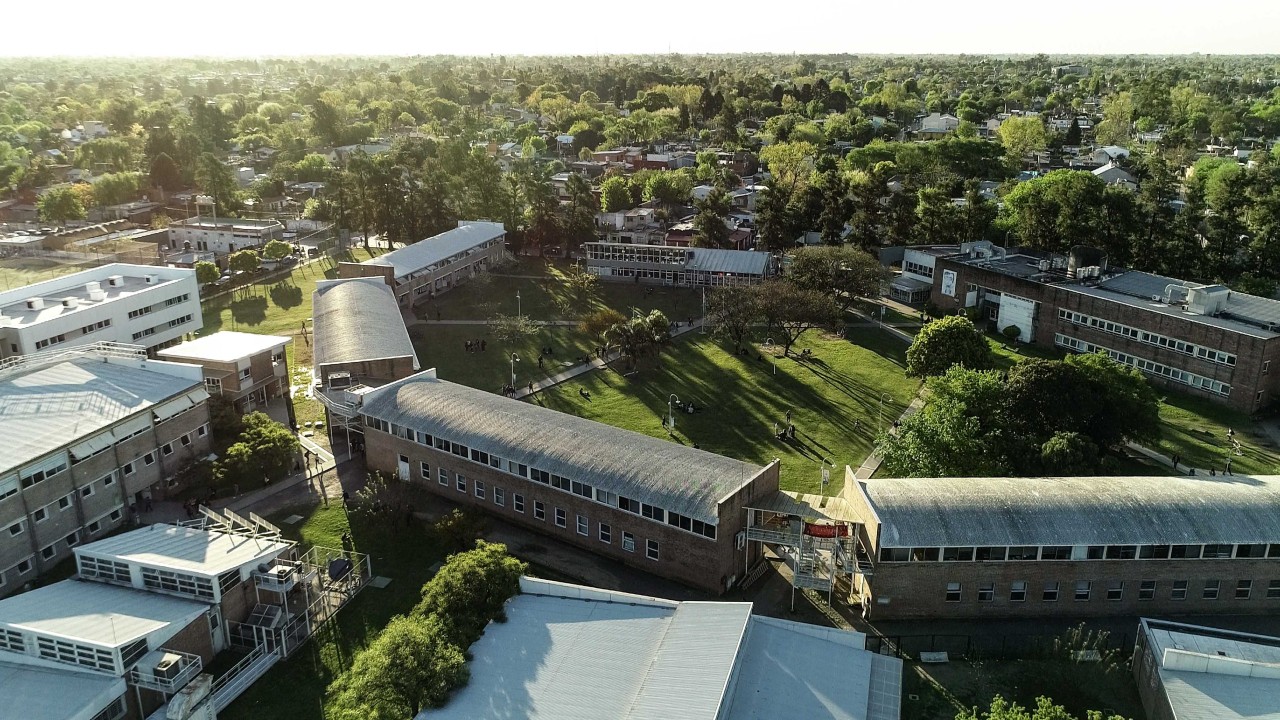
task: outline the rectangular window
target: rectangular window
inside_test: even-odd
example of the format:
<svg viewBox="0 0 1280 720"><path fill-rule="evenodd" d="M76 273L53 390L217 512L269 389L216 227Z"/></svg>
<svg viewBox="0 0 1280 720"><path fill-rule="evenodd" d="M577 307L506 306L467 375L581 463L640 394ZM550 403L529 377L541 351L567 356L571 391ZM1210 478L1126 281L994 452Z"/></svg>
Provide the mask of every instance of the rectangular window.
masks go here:
<svg viewBox="0 0 1280 720"><path fill-rule="evenodd" d="M1202 598L1206 600L1214 600L1218 599L1221 584L1220 580L1205 580L1202 592Z"/></svg>
<svg viewBox="0 0 1280 720"><path fill-rule="evenodd" d="M1203 548L1203 552L1202 557L1206 559L1215 559L1228 558L1232 557L1234 546L1229 544L1206 544Z"/></svg>
<svg viewBox="0 0 1280 720"><path fill-rule="evenodd" d="M424 462L420 462L420 478L424 480L429 480L431 476L430 468L428 463Z"/></svg>
<svg viewBox="0 0 1280 720"><path fill-rule="evenodd" d="M1106 559L1134 559L1136 556L1136 546L1107 546L1106 551Z"/></svg>
<svg viewBox="0 0 1280 720"><path fill-rule="evenodd" d="M1173 545L1170 549L1170 558L1175 559L1196 559L1201 557L1201 545Z"/></svg>
<svg viewBox="0 0 1280 720"><path fill-rule="evenodd" d="M1046 546L1042 548L1040 558L1042 560L1070 560L1072 555L1072 546Z"/></svg>
<svg viewBox="0 0 1280 720"><path fill-rule="evenodd" d="M1036 561L1038 553L1038 547L1034 546L1015 546L1008 549L1008 560L1013 561Z"/></svg>
<svg viewBox="0 0 1280 720"><path fill-rule="evenodd" d="M567 528L567 515L564 509L556 507L554 511L554 521L556 526L562 528Z"/></svg>
<svg viewBox="0 0 1280 720"><path fill-rule="evenodd" d="M1268 584L1266 599L1280 599L1280 580L1270 580Z"/></svg>
<svg viewBox="0 0 1280 720"><path fill-rule="evenodd" d="M1141 601L1146 601L1153 600L1155 596L1157 588L1157 580L1141 580L1140 583L1138 598Z"/></svg>
<svg viewBox="0 0 1280 720"><path fill-rule="evenodd" d="M599 540L607 544L611 543L611 529L610 525L603 523L599 524L598 532Z"/></svg>
<svg viewBox="0 0 1280 720"><path fill-rule="evenodd" d="M20 536L25 530L25 522L21 520L8 527L9 534L13 537Z"/></svg>
<svg viewBox="0 0 1280 720"><path fill-rule="evenodd" d="M634 552L635 548L634 536L630 533L624 531L622 537L622 547L624 551L630 552Z"/></svg>
<svg viewBox="0 0 1280 720"><path fill-rule="evenodd" d="M911 560L918 562L937 561L939 558L939 549L935 547L930 547L926 548L911 548Z"/></svg>
<svg viewBox="0 0 1280 720"><path fill-rule="evenodd" d="M86 498L92 496L95 492L92 484L89 484L82 487L80 491L82 497Z"/></svg>
<svg viewBox="0 0 1280 720"><path fill-rule="evenodd" d="M1266 558L1268 546L1265 544L1242 544L1236 546L1235 553L1235 558Z"/></svg>
<svg viewBox="0 0 1280 720"><path fill-rule="evenodd" d="M1023 602L1026 600L1028 585L1027 581L1013 581L1010 587L1010 594L1009 598L1011 602Z"/></svg>
<svg viewBox="0 0 1280 720"><path fill-rule="evenodd" d="M56 555L56 550L55 545L50 545L46 547L41 549L40 553L42 558L46 560L52 559Z"/></svg>
<svg viewBox="0 0 1280 720"><path fill-rule="evenodd" d="M20 575L24 575L30 573L32 569L32 562L28 559L19 562L16 566L17 570Z"/></svg>
<svg viewBox="0 0 1280 720"><path fill-rule="evenodd" d="M47 519L48 515L46 508L42 507L38 508L32 513L33 519L36 523L42 522Z"/></svg>
<svg viewBox="0 0 1280 720"><path fill-rule="evenodd" d="M145 454L142 458L145 466L150 466L154 464L156 460L156 454L154 450Z"/></svg>
<svg viewBox="0 0 1280 720"><path fill-rule="evenodd" d="M585 536L589 535L589 523L588 518L582 515L576 515L576 530L579 535Z"/></svg>
<svg viewBox="0 0 1280 720"><path fill-rule="evenodd" d="M1107 584L1107 600L1112 601L1119 601L1123 599L1124 589L1124 582L1120 580L1110 580Z"/></svg>
<svg viewBox="0 0 1280 720"><path fill-rule="evenodd" d="M484 500L486 497L486 488L484 482L477 480L474 483L474 493L475 497Z"/></svg>
<svg viewBox="0 0 1280 720"><path fill-rule="evenodd" d="M458 492L467 493L467 485L466 478L460 474L456 474L456 488Z"/></svg>
<svg viewBox="0 0 1280 720"><path fill-rule="evenodd" d="M646 543L646 557L651 560L655 561L659 561L659 544L657 540L649 539Z"/></svg>
<svg viewBox="0 0 1280 720"><path fill-rule="evenodd" d="M968 562L973 560L974 556L974 548L970 547L960 547L956 548L944 548L942 555L943 561L955 561Z"/></svg>
<svg viewBox="0 0 1280 720"><path fill-rule="evenodd" d="M513 502L512 506L515 511L519 513L525 513L525 505L524 496L516 492L513 496Z"/></svg>
<svg viewBox="0 0 1280 720"><path fill-rule="evenodd" d="M1252 580L1238 580L1235 592L1235 599L1239 599L1246 600L1250 598L1252 587Z"/></svg>
<svg viewBox="0 0 1280 720"><path fill-rule="evenodd" d="M1005 560L1007 547L977 547L975 557L977 561L1001 561Z"/></svg>
<svg viewBox="0 0 1280 720"><path fill-rule="evenodd" d="M495 505L505 507L505 491L503 488L494 486L493 495L493 501Z"/></svg>
<svg viewBox="0 0 1280 720"><path fill-rule="evenodd" d="M995 592L995 587L994 583L981 583L978 588L977 598L979 602L991 602L994 600Z"/></svg>
<svg viewBox="0 0 1280 720"><path fill-rule="evenodd" d="M880 561L885 562L907 562L911 557L911 549L907 548L882 548L880 552Z"/></svg>
<svg viewBox="0 0 1280 720"><path fill-rule="evenodd" d="M167 443L162 446L161 450L164 456L170 456L173 452L173 448L172 443Z"/></svg>
<svg viewBox="0 0 1280 720"><path fill-rule="evenodd" d="M1092 581L1082 580L1076 582L1075 586L1074 599L1077 601L1090 601Z"/></svg>
<svg viewBox="0 0 1280 720"><path fill-rule="evenodd" d="M960 602L962 599L962 593L963 585L959 582L948 582L946 585L945 600L947 602Z"/></svg>
<svg viewBox="0 0 1280 720"><path fill-rule="evenodd" d="M1185 580L1176 580L1172 582L1171 595L1171 600L1175 600L1178 601L1187 599L1189 581Z"/></svg>
<svg viewBox="0 0 1280 720"><path fill-rule="evenodd" d="M444 468L437 468L437 475L439 484L447 487L449 483L449 478L448 471Z"/></svg>
<svg viewBox="0 0 1280 720"><path fill-rule="evenodd" d="M64 511L70 508L72 504L72 495L67 495L58 499L57 503L60 511Z"/></svg>
<svg viewBox="0 0 1280 720"><path fill-rule="evenodd" d="M535 501L533 514L535 519L545 521L545 507L543 502L539 501Z"/></svg>

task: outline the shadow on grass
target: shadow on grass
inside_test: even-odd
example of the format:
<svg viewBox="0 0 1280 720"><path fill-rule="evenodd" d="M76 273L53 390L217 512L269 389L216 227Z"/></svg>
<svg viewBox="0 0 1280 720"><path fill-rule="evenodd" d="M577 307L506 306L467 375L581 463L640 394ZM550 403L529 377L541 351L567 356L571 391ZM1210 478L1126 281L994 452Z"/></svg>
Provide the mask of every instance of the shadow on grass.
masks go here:
<svg viewBox="0 0 1280 720"><path fill-rule="evenodd" d="M256 296L251 296L232 301L229 305L234 320L238 323L249 325L258 325L266 320L268 303L266 297Z"/></svg>
<svg viewBox="0 0 1280 720"><path fill-rule="evenodd" d="M284 310L290 309L301 305L303 301L302 289L290 282L278 283L272 286L269 291L269 295L272 303Z"/></svg>

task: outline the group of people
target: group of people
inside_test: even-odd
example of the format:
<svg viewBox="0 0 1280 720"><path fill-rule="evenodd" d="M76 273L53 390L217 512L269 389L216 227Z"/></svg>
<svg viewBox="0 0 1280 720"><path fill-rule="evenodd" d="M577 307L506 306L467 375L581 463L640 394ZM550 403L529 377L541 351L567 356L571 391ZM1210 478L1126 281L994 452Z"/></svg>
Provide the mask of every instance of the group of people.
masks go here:
<svg viewBox="0 0 1280 720"><path fill-rule="evenodd" d="M470 340L465 341L464 345L466 352L470 353L475 352L484 352L487 348L487 341L482 339Z"/></svg>
<svg viewBox="0 0 1280 720"><path fill-rule="evenodd" d="M505 396L513 399L518 391L514 385L508 384L504 384L501 389L501 394ZM527 392L531 395L534 391L534 386L532 382L530 382L527 387Z"/></svg>

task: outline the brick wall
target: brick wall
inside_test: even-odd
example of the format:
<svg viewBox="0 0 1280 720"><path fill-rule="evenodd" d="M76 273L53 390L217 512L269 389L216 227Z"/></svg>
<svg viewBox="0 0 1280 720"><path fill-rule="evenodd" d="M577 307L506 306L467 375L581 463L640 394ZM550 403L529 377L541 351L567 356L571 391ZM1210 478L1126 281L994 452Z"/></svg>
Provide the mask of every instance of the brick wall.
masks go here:
<svg viewBox="0 0 1280 720"><path fill-rule="evenodd" d="M744 527L745 515L740 509L746 500L739 492L721 507L716 541L572 494L365 427L367 469L396 474L399 455L409 458L411 482L463 506L485 511L513 523L642 570L716 594L722 593L729 579L741 576L746 555L735 547L735 534ZM777 466L776 462L758 475L762 488L777 489ZM647 558L647 541L658 542L658 561ZM623 532L634 536L634 550L623 549ZM587 519L587 535L578 534L577 516ZM606 543L600 539L600 525L609 525L610 541ZM535 518L535 505L541 501L546 511L543 520ZM556 508L565 511L564 528L556 526ZM504 490L504 505L495 504L494 488ZM524 513L515 510L515 494L523 495ZM422 479L421 462L429 463L431 479ZM448 474L448 485L439 484L439 472L442 467ZM484 483L484 499L476 497L476 481ZM459 473L465 478L465 493L457 490Z"/></svg>

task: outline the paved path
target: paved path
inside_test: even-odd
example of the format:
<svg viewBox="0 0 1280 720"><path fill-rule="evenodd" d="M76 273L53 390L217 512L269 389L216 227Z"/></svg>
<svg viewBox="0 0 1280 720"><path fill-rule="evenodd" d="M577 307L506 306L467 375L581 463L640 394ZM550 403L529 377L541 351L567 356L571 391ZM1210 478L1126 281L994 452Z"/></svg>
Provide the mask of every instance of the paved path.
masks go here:
<svg viewBox="0 0 1280 720"><path fill-rule="evenodd" d="M883 459L874 451L867 457L855 472L855 479L869 479L879 468ZM924 386L920 390L898 418L898 422L902 422L923 408L925 403L924 396Z"/></svg>

